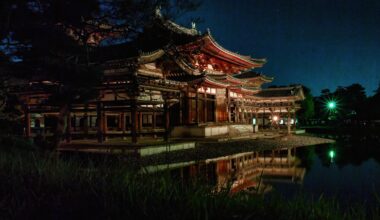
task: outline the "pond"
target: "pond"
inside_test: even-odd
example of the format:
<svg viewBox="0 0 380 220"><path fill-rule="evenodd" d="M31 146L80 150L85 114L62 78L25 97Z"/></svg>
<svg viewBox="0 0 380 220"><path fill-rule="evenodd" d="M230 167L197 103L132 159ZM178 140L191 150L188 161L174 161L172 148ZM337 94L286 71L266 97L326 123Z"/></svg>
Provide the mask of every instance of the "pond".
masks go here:
<svg viewBox="0 0 380 220"><path fill-rule="evenodd" d="M174 177L184 180L199 177L220 189L230 184L232 194L242 191L257 194L278 194L290 198L301 193L308 197L317 199L321 196L334 198L344 204L355 202L373 204L380 199L380 142L376 140L356 140L338 139L336 143L307 147L302 147L289 150L285 149L273 151L251 152L245 152L216 158L212 158L202 161L189 161L178 163L170 163L145 167L143 171L152 172L168 169Z"/></svg>

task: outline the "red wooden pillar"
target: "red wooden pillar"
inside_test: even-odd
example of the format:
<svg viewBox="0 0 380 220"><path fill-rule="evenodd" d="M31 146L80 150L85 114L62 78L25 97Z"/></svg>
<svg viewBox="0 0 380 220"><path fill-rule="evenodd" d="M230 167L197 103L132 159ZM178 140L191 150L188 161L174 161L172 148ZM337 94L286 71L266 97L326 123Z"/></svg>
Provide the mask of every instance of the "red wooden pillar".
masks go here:
<svg viewBox="0 0 380 220"><path fill-rule="evenodd" d="M183 99L182 92L180 92L179 95L179 124L182 125L183 123ZM154 114L153 112L153 116L154 118Z"/></svg>
<svg viewBox="0 0 380 220"><path fill-rule="evenodd" d="M240 116L239 118L240 114L239 108L239 104L236 100L235 102L236 103L235 106L235 123L239 123L240 121Z"/></svg>
<svg viewBox="0 0 380 220"><path fill-rule="evenodd" d="M203 102L204 110L203 108L204 114L204 123L208 122L207 117L207 113L208 109L207 104L207 92L206 94L207 89L205 87L204 89L204 98Z"/></svg>
<svg viewBox="0 0 380 220"><path fill-rule="evenodd" d="M199 103L198 105L199 101L199 98L198 87L194 87L196 88L196 108L195 106L196 112L196 123L199 124Z"/></svg>
<svg viewBox="0 0 380 220"><path fill-rule="evenodd" d="M27 104L24 108L24 132L25 130L24 134L26 139L30 139L31 137L31 129L30 116L29 107Z"/></svg>
<svg viewBox="0 0 380 220"><path fill-rule="evenodd" d="M69 111L66 118L66 142L69 143L71 142L71 132L72 128L71 119L71 114L70 109Z"/></svg>
<svg viewBox="0 0 380 220"><path fill-rule="evenodd" d="M226 90L227 106L227 116L228 122L231 122L231 118L230 107L230 91L228 87Z"/></svg>
<svg viewBox="0 0 380 220"><path fill-rule="evenodd" d="M287 111L288 111L287 120L287 133L288 135L291 134L291 127L290 112L290 108L288 108Z"/></svg>
<svg viewBox="0 0 380 220"><path fill-rule="evenodd" d="M120 115L120 127L122 131L122 136L124 139L126 129L126 125L125 114L123 111Z"/></svg>
<svg viewBox="0 0 380 220"><path fill-rule="evenodd" d="M216 93L215 91L215 97L214 95L215 99L213 100L214 112L214 119L213 119L215 123L218 123L220 120L220 115L221 117L220 110L220 103L219 103L221 99L219 97L219 90L217 89L215 89Z"/></svg>
<svg viewBox="0 0 380 220"><path fill-rule="evenodd" d="M107 115L105 111L103 109L103 115L102 117L103 121L102 126L103 124L103 140L107 140L107 133L108 129L107 120Z"/></svg>
<svg viewBox="0 0 380 220"><path fill-rule="evenodd" d="M154 107L152 114L152 123L153 137L155 138L157 137L155 129L156 129L156 117L157 113L156 115L156 110Z"/></svg>
<svg viewBox="0 0 380 220"><path fill-rule="evenodd" d="M296 125L297 127L296 122L296 111L294 107L293 112L294 110L293 114L293 118L294 122L293 129L296 130Z"/></svg>
<svg viewBox="0 0 380 220"><path fill-rule="evenodd" d="M103 117L104 117L103 112L103 104L100 102L98 102L97 105L97 138L99 143L103 143L104 139L103 138L104 131L102 130L104 129L103 122L104 122Z"/></svg>
<svg viewBox="0 0 380 220"><path fill-rule="evenodd" d="M87 138L88 134L89 126L88 127L89 122L89 118L87 113L87 109L86 108L83 118L84 116L83 123L83 133L86 138Z"/></svg>
<svg viewBox="0 0 380 220"><path fill-rule="evenodd" d="M245 124L245 120L246 118L245 115L246 117L245 112L245 106L243 101L242 100L241 111L241 123Z"/></svg>
<svg viewBox="0 0 380 220"><path fill-rule="evenodd" d="M152 126L153 132L156 128L156 109L154 109L152 115Z"/></svg>
<svg viewBox="0 0 380 220"><path fill-rule="evenodd" d="M137 105L136 100L132 100L131 109L131 123L132 123L131 127L132 143L137 143L137 138L138 120Z"/></svg>
<svg viewBox="0 0 380 220"><path fill-rule="evenodd" d="M257 128L257 132L259 128L258 123L258 113L259 109L255 109L255 125L254 130L256 126Z"/></svg>
<svg viewBox="0 0 380 220"><path fill-rule="evenodd" d="M263 106L263 111L262 122L263 124L262 125L263 130L265 126L265 106Z"/></svg>
<svg viewBox="0 0 380 220"><path fill-rule="evenodd" d="M139 131L138 129L140 136L141 138L143 133L143 131L142 133L143 127L143 112L140 111L138 114L138 125Z"/></svg>
<svg viewBox="0 0 380 220"><path fill-rule="evenodd" d="M190 94L189 87L187 87L187 91L186 92L185 97L187 112L187 121L186 119L187 124L191 124L192 122L192 97L190 97Z"/></svg>
<svg viewBox="0 0 380 220"><path fill-rule="evenodd" d="M164 141L168 141L169 133L170 120L169 109L168 109L169 107L167 101L167 100L165 97L164 104L164 121L165 119L164 124L165 132L164 137Z"/></svg>

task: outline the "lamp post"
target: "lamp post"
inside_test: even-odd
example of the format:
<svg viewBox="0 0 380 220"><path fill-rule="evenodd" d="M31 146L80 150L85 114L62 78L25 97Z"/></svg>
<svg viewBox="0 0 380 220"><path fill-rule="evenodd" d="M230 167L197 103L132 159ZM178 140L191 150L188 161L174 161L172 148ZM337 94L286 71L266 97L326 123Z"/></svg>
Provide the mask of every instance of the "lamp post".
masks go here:
<svg viewBox="0 0 380 220"><path fill-rule="evenodd" d="M332 99L331 100L327 100L325 104L326 108L328 112L328 120L332 120L336 119L337 107L337 101L336 101Z"/></svg>

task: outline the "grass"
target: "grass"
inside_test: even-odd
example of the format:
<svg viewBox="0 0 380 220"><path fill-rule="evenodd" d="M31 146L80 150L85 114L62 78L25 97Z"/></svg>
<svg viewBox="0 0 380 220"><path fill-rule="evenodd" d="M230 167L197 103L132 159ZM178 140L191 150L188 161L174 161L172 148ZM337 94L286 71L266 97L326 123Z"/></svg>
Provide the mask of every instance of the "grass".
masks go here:
<svg viewBox="0 0 380 220"><path fill-rule="evenodd" d="M337 201L321 197L316 199L309 199L302 195L290 200L276 196L263 196L240 193L231 196L227 188L215 194L212 186L205 184L201 179L186 183L173 179L168 172L142 175L116 161L103 160L95 161L88 159L74 160L65 160L59 159L53 154L39 152L32 146L20 140L10 142L6 140L0 144L10 144L13 148L1 146L0 157L0 219L100 219L265 219L379 219L380 211L378 206L369 209L359 204L350 208L342 209Z"/></svg>

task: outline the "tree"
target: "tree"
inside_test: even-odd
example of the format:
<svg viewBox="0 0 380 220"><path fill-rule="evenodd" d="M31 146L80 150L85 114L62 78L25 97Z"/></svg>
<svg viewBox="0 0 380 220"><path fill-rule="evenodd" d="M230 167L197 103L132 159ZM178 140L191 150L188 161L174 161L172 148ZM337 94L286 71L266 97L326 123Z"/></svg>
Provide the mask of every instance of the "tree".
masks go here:
<svg viewBox="0 0 380 220"><path fill-rule="evenodd" d="M100 84L102 75L101 68L92 62L90 54L101 46L105 47L116 43L133 41L140 34L144 32L144 28L152 19L156 8L160 7L166 18L180 15L188 11L195 10L201 2L185 0L175 1L167 0L145 1L122 0L17 0L5 0L0 3L0 62L12 63L12 76L28 80L47 80L52 82L55 87L49 101L60 108L55 138L55 146L61 139L65 125L65 119L72 103L81 102L98 97L95 87ZM114 41L106 41L110 39Z"/></svg>
<svg viewBox="0 0 380 220"><path fill-rule="evenodd" d="M369 97L367 102L366 109L369 113L368 115L369 119L373 119L378 120L380 119L380 82L378 87L374 92L376 93L371 97Z"/></svg>
<svg viewBox="0 0 380 220"><path fill-rule="evenodd" d="M346 93L344 99L347 103L347 107L352 111L349 114L354 118L359 119L363 119L365 115L366 112L365 105L367 98L366 94L365 89L362 85L356 83L346 87Z"/></svg>
<svg viewBox="0 0 380 220"><path fill-rule="evenodd" d="M329 89L322 89L321 91L321 95L313 98L314 104L314 114L316 118L323 120L327 120L328 116L328 112L326 111L326 107L325 105L326 101L332 99L333 95Z"/></svg>
<svg viewBox="0 0 380 220"><path fill-rule="evenodd" d="M364 118L365 114L365 105L367 97L366 98L365 88L361 85L357 83L356 83L346 87L338 87L334 93L334 95L336 98L338 102L339 108L339 112L338 110L339 116L343 119L351 119L356 120Z"/></svg>
<svg viewBox="0 0 380 220"><path fill-rule="evenodd" d="M301 109L298 114L300 119L301 123L306 123L307 121L308 120L314 117L315 113L314 101L311 91L308 87L304 86L302 86L305 97L301 104Z"/></svg>

